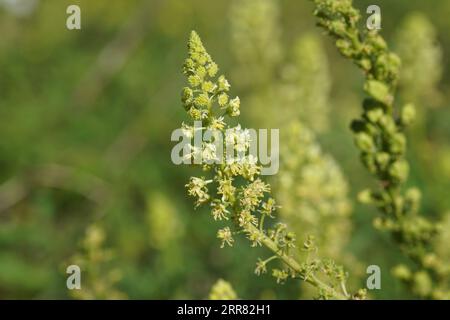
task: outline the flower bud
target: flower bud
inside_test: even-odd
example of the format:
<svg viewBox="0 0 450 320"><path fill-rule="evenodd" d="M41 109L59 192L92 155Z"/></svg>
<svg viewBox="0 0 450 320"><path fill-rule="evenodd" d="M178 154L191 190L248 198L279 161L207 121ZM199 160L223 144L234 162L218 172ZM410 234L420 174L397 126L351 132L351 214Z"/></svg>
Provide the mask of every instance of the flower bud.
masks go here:
<svg viewBox="0 0 450 320"><path fill-rule="evenodd" d="M399 183L403 182L407 179L409 172L409 167L408 163L404 160L398 160L392 164L389 170L389 173L393 179L398 180L395 182L399 182Z"/></svg>
<svg viewBox="0 0 450 320"><path fill-rule="evenodd" d="M403 133L397 133L393 135L389 141L389 148L392 153L397 154L402 154L405 152L406 148L406 139Z"/></svg>
<svg viewBox="0 0 450 320"><path fill-rule="evenodd" d="M369 153L373 151L375 147L372 137L366 133L362 132L361 132L355 135L355 143L357 147L361 150Z"/></svg>
<svg viewBox="0 0 450 320"><path fill-rule="evenodd" d="M400 264L393 268L392 273L395 277L401 280L405 281L410 279L412 275L411 271L410 270L406 265Z"/></svg>
<svg viewBox="0 0 450 320"><path fill-rule="evenodd" d="M235 99L230 100L229 105L228 112L231 117L234 117L239 116L240 112L240 101L239 97L233 98Z"/></svg>
<svg viewBox="0 0 450 320"><path fill-rule="evenodd" d="M210 81L206 81L205 82L204 81L202 85L202 89L204 92L208 92L210 93L214 91L215 87L215 85Z"/></svg>
<svg viewBox="0 0 450 320"><path fill-rule="evenodd" d="M416 112L415 108L413 104L408 104L404 106L401 112L401 123L406 126L412 124L416 116Z"/></svg>
<svg viewBox="0 0 450 320"><path fill-rule="evenodd" d="M201 84L202 80L198 75L192 75L188 77L188 81L191 87L197 87Z"/></svg>
<svg viewBox="0 0 450 320"><path fill-rule="evenodd" d="M353 299L356 300L363 300L367 299L367 289L359 289L355 295L354 293Z"/></svg>
<svg viewBox="0 0 450 320"><path fill-rule="evenodd" d="M194 100L195 105L200 108L202 107L206 107L210 104L210 100L207 94L203 93L202 93L198 95Z"/></svg>
<svg viewBox="0 0 450 320"><path fill-rule="evenodd" d="M230 87L230 85L226 78L223 75L219 77L218 80L219 91L229 91Z"/></svg>
<svg viewBox="0 0 450 320"><path fill-rule="evenodd" d="M337 20L330 22L330 30L334 33L339 34L337 35L341 35L346 32L346 27L344 22Z"/></svg>
<svg viewBox="0 0 450 320"><path fill-rule="evenodd" d="M389 103L392 98L389 92L389 89L387 85L382 82L375 80L370 80L366 81L364 89L370 96L377 100L386 104L390 104Z"/></svg>
<svg viewBox="0 0 450 320"><path fill-rule="evenodd" d="M381 169L385 169L387 166L390 160L390 156L388 153L384 152L380 152L375 155L375 158L377 163L380 167Z"/></svg>
<svg viewBox="0 0 450 320"><path fill-rule="evenodd" d="M383 130L391 134L393 134L397 131L397 127L394 120L390 116L386 115L384 115L380 118L379 122Z"/></svg>
<svg viewBox="0 0 450 320"><path fill-rule="evenodd" d="M352 53L352 49L351 44L348 40L341 39L337 39L335 45L336 43L336 46L342 54L343 55L347 57L350 57Z"/></svg>
<svg viewBox="0 0 450 320"><path fill-rule="evenodd" d="M406 191L405 198L405 200L407 203L409 211L414 213L418 211L420 203L421 197L421 191L416 188L411 188Z"/></svg>
<svg viewBox="0 0 450 320"><path fill-rule="evenodd" d="M383 116L383 110L380 108L375 108L377 109L370 110L366 112L366 116L370 122L371 121L373 123L377 123L379 119Z"/></svg>
<svg viewBox="0 0 450 320"><path fill-rule="evenodd" d="M357 197L359 202L365 204L370 204L372 203L374 199L372 195L372 191L368 189L366 189L360 192L359 193Z"/></svg>
<svg viewBox="0 0 450 320"><path fill-rule="evenodd" d="M218 103L220 107L224 107L228 102L229 98L227 94L225 93L221 93L218 97Z"/></svg>
<svg viewBox="0 0 450 320"><path fill-rule="evenodd" d="M360 60L360 66L361 66L363 70L368 71L372 68L372 64L370 60L365 58Z"/></svg>
<svg viewBox="0 0 450 320"><path fill-rule="evenodd" d="M182 91L181 98L182 102L185 106L191 103L192 103L193 93L192 89L188 88L190 87L184 87Z"/></svg>
<svg viewBox="0 0 450 320"><path fill-rule="evenodd" d="M210 77L214 77L217 73L218 71L218 67L216 63L213 62L211 63L207 66L207 70L208 74Z"/></svg>
<svg viewBox="0 0 450 320"><path fill-rule="evenodd" d="M370 173L374 174L378 171L377 170L374 157L373 154L367 153L363 153L361 156L361 160L366 167L369 171Z"/></svg>
<svg viewBox="0 0 450 320"><path fill-rule="evenodd" d="M377 50L385 50L387 47L387 45L383 37L376 33L369 33L367 38L370 44Z"/></svg>
<svg viewBox="0 0 450 320"><path fill-rule="evenodd" d="M413 277L413 290L417 295L422 296L426 296L432 291L432 287L433 287L432 281L429 275L426 271L420 271L416 273L415 273Z"/></svg>
<svg viewBox="0 0 450 320"><path fill-rule="evenodd" d="M421 198L421 193L419 189L415 188L411 188L407 190L406 194L406 198L411 201L415 202L419 202Z"/></svg>
<svg viewBox="0 0 450 320"><path fill-rule="evenodd" d="M426 267L431 268L439 266L439 259L437 255L433 253L428 253L423 257L422 262Z"/></svg>

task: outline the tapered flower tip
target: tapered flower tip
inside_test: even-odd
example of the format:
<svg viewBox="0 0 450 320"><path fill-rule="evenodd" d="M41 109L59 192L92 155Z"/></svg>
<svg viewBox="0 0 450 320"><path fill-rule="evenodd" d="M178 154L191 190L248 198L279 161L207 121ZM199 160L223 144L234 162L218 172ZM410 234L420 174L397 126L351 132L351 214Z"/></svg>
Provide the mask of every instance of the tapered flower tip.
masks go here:
<svg viewBox="0 0 450 320"><path fill-rule="evenodd" d="M204 47L200 37L196 31L192 30L190 34L190 35L188 43L188 48L190 52L195 52L199 53L204 52L206 51Z"/></svg>
<svg viewBox="0 0 450 320"><path fill-rule="evenodd" d="M198 34L195 30L192 30L190 34L190 41L200 41L200 38Z"/></svg>

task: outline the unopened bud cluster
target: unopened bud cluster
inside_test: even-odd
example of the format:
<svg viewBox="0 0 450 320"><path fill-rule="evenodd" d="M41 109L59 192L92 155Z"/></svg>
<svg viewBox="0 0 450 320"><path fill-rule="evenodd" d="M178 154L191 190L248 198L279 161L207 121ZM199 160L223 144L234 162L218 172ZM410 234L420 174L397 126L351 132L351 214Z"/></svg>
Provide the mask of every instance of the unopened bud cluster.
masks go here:
<svg viewBox="0 0 450 320"><path fill-rule="evenodd" d="M420 282L425 283L424 279L429 278L431 283L447 277L443 262L438 260L432 265L426 264L426 260L430 253L430 247L439 231L438 225L417 214L420 204L420 190L413 188L403 192L401 187L407 180L410 168L405 158L407 144L404 130L414 119L416 113L413 105L407 104L396 113L394 109L394 97L401 63L400 58L389 50L382 36L375 31L360 32L357 25L361 15L352 5L352 0L313 0L316 6L315 14L319 25L335 38L335 44L342 55L351 60L362 69L366 77L364 89L368 97L364 100L362 117L351 123L351 128L355 135L355 143L360 152L361 161L371 174L375 175L381 186L380 190L367 190L362 192L359 197L362 202L375 204L384 214L375 220L375 226L390 231L404 252L420 265ZM430 296L431 290L417 290L419 296Z"/></svg>

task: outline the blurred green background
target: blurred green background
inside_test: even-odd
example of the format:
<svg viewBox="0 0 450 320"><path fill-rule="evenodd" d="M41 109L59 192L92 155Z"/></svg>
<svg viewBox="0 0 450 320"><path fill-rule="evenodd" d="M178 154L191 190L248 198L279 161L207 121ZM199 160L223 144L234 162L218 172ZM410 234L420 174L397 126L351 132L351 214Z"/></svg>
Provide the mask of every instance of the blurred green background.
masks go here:
<svg viewBox="0 0 450 320"><path fill-rule="evenodd" d="M233 20L241 5L239 1L173 0L0 0L0 182L0 298L64 299L73 297L66 287L65 267L74 262L75 256L100 243L107 251L86 256L101 270L84 285L102 293L90 297L109 298L110 286L132 299L206 298L212 284L220 277L230 281L241 298L299 298L299 284L294 281L280 286L268 275L257 277L253 272L255 260L266 251L260 248L251 248L243 238L233 248L220 249L215 237L217 227L206 209L193 209L192 200L186 196L184 185L197 170L172 164L170 135L187 117L179 101L180 91L185 81L181 68L186 53L186 43L190 30L195 29L201 35L205 45L242 100L242 126L258 123L254 115L269 116L252 103L245 104L251 93L239 78L239 48L232 48ZM348 126L351 119L358 115L362 96L362 75L351 64L340 57L327 37L315 26L310 1L273 0L278 11L276 26L280 32L280 45L289 50L296 39L307 33L320 38L327 61L331 85L328 103L328 129L317 133L323 150L335 158L348 182L352 207L350 239L343 250L353 255L363 266L376 264L382 267L382 290L371 292L373 297L391 299L411 297L409 293L389 274L390 267L405 260L389 237L371 227L376 210L356 203L356 193L374 182L359 163ZM450 99L450 73L448 54L450 47L450 2L446 0L425 0L367 1L353 1L363 11L369 4L378 4L382 10L382 33L393 48L403 46L397 39L406 17L418 11L431 22L436 38L430 42L441 49L440 62L435 58L412 78L430 85L428 93L403 91L402 100L412 99L419 106L420 122L409 132L410 150L408 157L412 164L410 183L419 187L424 193L422 213L432 218L441 218L450 208ZM82 30L66 30L66 7L77 3L81 8ZM365 284L364 272L358 274L355 283L360 286ZM405 54L414 49L407 41ZM346 267L352 274L352 262Z"/></svg>

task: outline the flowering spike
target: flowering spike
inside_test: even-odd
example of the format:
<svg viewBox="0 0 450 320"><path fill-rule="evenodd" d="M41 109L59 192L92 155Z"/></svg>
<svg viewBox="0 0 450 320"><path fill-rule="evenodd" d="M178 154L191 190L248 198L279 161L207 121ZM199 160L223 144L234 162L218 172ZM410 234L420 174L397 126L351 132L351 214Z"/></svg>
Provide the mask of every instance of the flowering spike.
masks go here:
<svg viewBox="0 0 450 320"><path fill-rule="evenodd" d="M264 246L274 253L276 258L284 262L287 269L281 270L274 269L273 274L279 283L284 282L289 277L302 279L334 298L347 299L346 295L336 290L333 285L329 285L318 279L316 273L320 269L315 267L306 268L296 260L298 258L290 251L295 247L296 235L292 232L287 230L287 226L283 224L277 224L274 229L264 229L262 222L267 217L271 218L276 206L275 201L271 196L271 186L260 179L260 165L257 158L250 155L228 158L222 164L198 164L207 172L213 172L211 179L192 177L187 185L188 194L196 199L196 206L210 202L212 215L215 220L229 220L234 231L228 226L218 230L217 237L221 242L222 249L225 245L232 246L235 242L233 234L238 233L245 234L253 247L258 246ZM202 119L201 131L212 127L225 136L224 146L232 146L233 151L239 154L244 154L248 151L251 137L248 130L242 129L240 125L230 127L223 116L223 109L229 117L237 117L240 113L240 101L238 97L229 99L230 84L223 75L214 78L218 68L205 49L197 33L192 32L188 44L189 55L183 69L189 84L182 92L182 105L193 120ZM201 148L190 146L193 154L212 155L213 148L207 143L203 143ZM195 126L184 124L183 129L191 137L195 135ZM259 262L256 272L261 273L265 272L265 267L265 263ZM236 181L238 179L242 182L238 188ZM308 277L304 274L308 270Z"/></svg>

